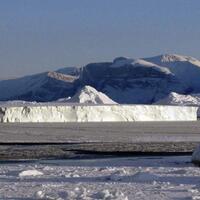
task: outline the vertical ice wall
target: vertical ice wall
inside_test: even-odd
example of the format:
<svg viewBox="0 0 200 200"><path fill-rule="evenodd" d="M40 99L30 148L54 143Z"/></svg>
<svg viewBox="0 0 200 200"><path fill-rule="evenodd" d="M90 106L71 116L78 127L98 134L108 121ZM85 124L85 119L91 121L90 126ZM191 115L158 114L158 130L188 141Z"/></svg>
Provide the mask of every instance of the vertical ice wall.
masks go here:
<svg viewBox="0 0 200 200"><path fill-rule="evenodd" d="M2 107L0 109L0 121L3 122L90 122L113 121L162 121L192 121L197 120L197 108L195 107L164 106L156 105L94 105L50 105L44 106L38 105L40 106L36 106Z"/></svg>

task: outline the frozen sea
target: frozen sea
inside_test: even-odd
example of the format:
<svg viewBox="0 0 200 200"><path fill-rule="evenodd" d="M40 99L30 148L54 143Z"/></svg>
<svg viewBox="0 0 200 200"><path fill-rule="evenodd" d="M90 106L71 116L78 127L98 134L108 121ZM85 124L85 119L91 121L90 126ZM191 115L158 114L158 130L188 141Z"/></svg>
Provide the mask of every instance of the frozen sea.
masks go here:
<svg viewBox="0 0 200 200"><path fill-rule="evenodd" d="M154 200L158 199L167 200L165 199L184 200L200 199L200 168L191 163L191 156L152 156L144 157L118 157L95 159L46 160L9 162L5 161L0 163L0 199L30 200L35 199L55 199L60 200L67 199L71 200L75 199L80 200L103 199L108 200L112 199L125 200L129 199L132 200L150 199Z"/></svg>

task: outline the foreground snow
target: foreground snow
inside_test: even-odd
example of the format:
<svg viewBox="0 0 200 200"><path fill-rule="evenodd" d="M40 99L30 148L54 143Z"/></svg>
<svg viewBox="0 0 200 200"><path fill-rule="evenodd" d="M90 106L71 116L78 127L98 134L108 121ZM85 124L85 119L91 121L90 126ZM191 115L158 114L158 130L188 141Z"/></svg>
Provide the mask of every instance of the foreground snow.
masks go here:
<svg viewBox="0 0 200 200"><path fill-rule="evenodd" d="M43 174L43 173L37 170L33 170L35 169L31 170L26 170L19 173L19 177L35 176L42 176Z"/></svg>
<svg viewBox="0 0 200 200"><path fill-rule="evenodd" d="M46 106L37 105L17 106L0 106L0 122L94 122L113 121L117 122L134 121L197 121L197 108L195 107L164 106L150 105L93 105L80 105L82 104L74 105L56 105L50 104Z"/></svg>
<svg viewBox="0 0 200 200"><path fill-rule="evenodd" d="M118 158L99 159L89 160L69 160L43 161L19 163L1 163L0 168L0 198L3 199L64 199L75 199L79 200L83 199L87 200L98 199L116 199L120 200L133 199L137 200L145 199L159 200L176 199L200 199L200 169L190 163L191 156L178 156L176 157L140 157Z"/></svg>

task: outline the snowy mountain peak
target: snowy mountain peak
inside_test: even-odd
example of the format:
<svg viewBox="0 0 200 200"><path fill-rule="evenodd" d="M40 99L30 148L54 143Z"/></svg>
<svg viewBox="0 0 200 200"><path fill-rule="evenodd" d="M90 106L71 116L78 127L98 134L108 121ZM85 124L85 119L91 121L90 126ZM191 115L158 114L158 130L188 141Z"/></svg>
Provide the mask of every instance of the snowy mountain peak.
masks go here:
<svg viewBox="0 0 200 200"><path fill-rule="evenodd" d="M161 57L161 61L164 62L169 62L184 61L182 62L186 61L190 62L191 61L195 61L195 59L191 57L187 56L185 56L174 54L166 54L159 56Z"/></svg>
<svg viewBox="0 0 200 200"><path fill-rule="evenodd" d="M94 88L90 86L85 86L85 87L78 91L71 99L67 100L67 102L75 103L88 104L118 104L115 102L103 93L98 91Z"/></svg>
<svg viewBox="0 0 200 200"><path fill-rule="evenodd" d="M175 54L166 54L158 56L159 57L160 57L161 62L171 62L182 61L186 61L190 60L189 57L187 57Z"/></svg>
<svg viewBox="0 0 200 200"><path fill-rule="evenodd" d="M145 59L146 60L147 60L154 63L158 64L165 63L180 62L189 62L196 65L200 66L200 61L198 59L188 56L181 55L175 54L164 54L162 55L161 55Z"/></svg>

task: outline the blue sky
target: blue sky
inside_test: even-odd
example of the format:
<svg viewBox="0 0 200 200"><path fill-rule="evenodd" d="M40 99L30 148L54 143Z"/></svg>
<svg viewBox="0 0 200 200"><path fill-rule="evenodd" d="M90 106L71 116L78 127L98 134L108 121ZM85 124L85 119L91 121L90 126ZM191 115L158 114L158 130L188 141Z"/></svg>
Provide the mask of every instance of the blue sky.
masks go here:
<svg viewBox="0 0 200 200"><path fill-rule="evenodd" d="M101 61L109 61L118 56L124 56L136 58L141 57L146 57L166 53L175 53L193 56L200 59L200 27L199 23L200 15L200 0L0 0L0 77L18 76L56 69L65 66L81 66L90 62Z"/></svg>

